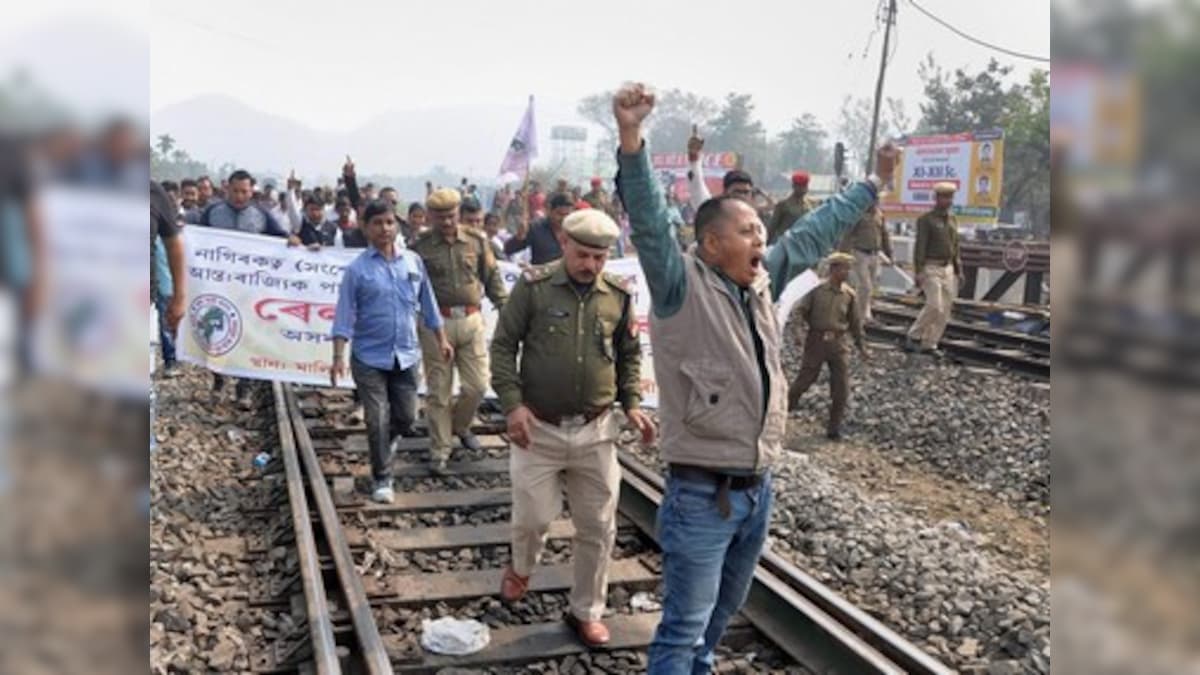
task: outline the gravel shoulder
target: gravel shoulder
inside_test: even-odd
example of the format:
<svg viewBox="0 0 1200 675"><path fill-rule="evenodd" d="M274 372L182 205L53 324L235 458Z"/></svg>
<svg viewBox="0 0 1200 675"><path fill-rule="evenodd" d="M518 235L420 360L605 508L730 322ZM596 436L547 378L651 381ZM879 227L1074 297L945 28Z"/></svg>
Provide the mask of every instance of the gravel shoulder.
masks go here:
<svg viewBox="0 0 1200 675"><path fill-rule="evenodd" d="M1008 560L1019 563L1019 567L1049 575L1049 527L1046 518L1022 513L1005 500L946 478L932 474L921 466L887 457L860 441L849 439L836 443L823 439L823 427L811 424L801 430L793 423L786 445L789 451L806 454L830 474L874 499L894 504L909 513L933 521L959 521L979 535L983 548L1003 561Z"/></svg>

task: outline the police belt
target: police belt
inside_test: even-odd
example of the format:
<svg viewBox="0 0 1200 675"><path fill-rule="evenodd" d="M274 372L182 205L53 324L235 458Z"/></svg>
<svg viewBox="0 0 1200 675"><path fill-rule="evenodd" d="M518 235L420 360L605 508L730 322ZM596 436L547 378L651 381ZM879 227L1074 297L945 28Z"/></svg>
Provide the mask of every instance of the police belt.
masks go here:
<svg viewBox="0 0 1200 675"><path fill-rule="evenodd" d="M819 337L828 340L841 339L843 335L848 331L844 330L838 330L830 329L826 330L818 329L809 329L809 335Z"/></svg>
<svg viewBox="0 0 1200 675"><path fill-rule="evenodd" d="M480 306L476 305L466 305L462 306L440 307L440 313L445 318L456 318L454 319L464 318L480 311Z"/></svg>
<svg viewBox="0 0 1200 675"><path fill-rule="evenodd" d="M877 254L878 250L876 249L869 249L857 247L856 248L857 251L865 254L872 255Z"/></svg>
<svg viewBox="0 0 1200 675"><path fill-rule="evenodd" d="M716 498L718 509L724 519L728 519L731 512L729 497L729 490L742 491L756 488L762 483L763 474L740 475L718 472L702 467L684 464L672 463L669 466L670 475L678 479L704 483L713 483L717 485Z"/></svg>
<svg viewBox="0 0 1200 675"><path fill-rule="evenodd" d="M563 414L553 415L544 414L532 408L529 409L537 419L545 423L559 427L568 428L581 427L593 421L611 409L606 407L595 408L590 409L580 414L564 415Z"/></svg>

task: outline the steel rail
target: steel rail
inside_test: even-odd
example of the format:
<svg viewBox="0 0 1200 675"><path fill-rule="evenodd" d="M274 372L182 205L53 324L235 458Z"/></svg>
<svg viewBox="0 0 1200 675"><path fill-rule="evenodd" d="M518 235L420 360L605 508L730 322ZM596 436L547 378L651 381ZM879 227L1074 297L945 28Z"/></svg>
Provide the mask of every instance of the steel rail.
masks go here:
<svg viewBox="0 0 1200 675"><path fill-rule="evenodd" d="M943 339L938 346L953 358L974 364L1001 368L1042 379L1050 379L1051 368L1049 359L1032 358L1023 354L1017 355L955 341ZM907 336L906 329L876 324L865 327L867 335L903 345Z"/></svg>
<svg viewBox="0 0 1200 675"><path fill-rule="evenodd" d="M337 574L359 646L361 659L369 675L391 675L393 670L370 607L362 580L357 570L329 489L324 477L293 388L289 385L283 392L299 452L308 476L311 493L319 514L329 550L334 562Z"/></svg>
<svg viewBox="0 0 1200 675"><path fill-rule="evenodd" d="M313 666L317 675L340 675L341 671L330 612L304 487L304 482L295 446L292 427L280 382L273 382L272 385L279 436L280 451L283 461L290 508L297 549L300 575L305 600L312 651Z"/></svg>
<svg viewBox="0 0 1200 675"><path fill-rule="evenodd" d="M743 613L755 626L798 662L816 673L908 673L916 675L951 675L955 672L781 557L768 551L760 560ZM654 538L656 514L666 488L662 477L627 452L621 450L619 457L622 469L621 510L643 531Z"/></svg>
<svg viewBox="0 0 1200 675"><path fill-rule="evenodd" d="M989 326L951 319L946 326L946 334L954 338L974 340L982 344L989 344L998 347L1020 349L1040 358L1049 358L1051 349L1050 342L1047 338L994 328ZM873 314L880 319L885 319L889 325L911 324L916 318L918 312L898 306L881 306L877 304L872 307Z"/></svg>

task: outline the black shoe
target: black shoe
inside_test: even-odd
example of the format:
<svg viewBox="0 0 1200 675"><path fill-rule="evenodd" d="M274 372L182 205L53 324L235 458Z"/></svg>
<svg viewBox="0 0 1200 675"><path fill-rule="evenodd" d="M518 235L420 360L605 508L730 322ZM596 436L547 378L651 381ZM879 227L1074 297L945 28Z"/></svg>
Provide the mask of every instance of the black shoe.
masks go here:
<svg viewBox="0 0 1200 675"><path fill-rule="evenodd" d="M838 441L842 439L842 436L839 430L832 430L827 432L826 438L833 441Z"/></svg>
<svg viewBox="0 0 1200 675"><path fill-rule="evenodd" d="M932 357L937 358L942 357L943 353L939 348L933 347L935 348L922 349L921 352L923 354Z"/></svg>
<svg viewBox="0 0 1200 675"><path fill-rule="evenodd" d="M912 352L917 351L917 347L911 337L906 336L903 345L903 350L907 352Z"/></svg>
<svg viewBox="0 0 1200 675"><path fill-rule="evenodd" d="M464 448L477 452L482 450L482 445L476 436L469 431L462 434L458 434L459 439Z"/></svg>

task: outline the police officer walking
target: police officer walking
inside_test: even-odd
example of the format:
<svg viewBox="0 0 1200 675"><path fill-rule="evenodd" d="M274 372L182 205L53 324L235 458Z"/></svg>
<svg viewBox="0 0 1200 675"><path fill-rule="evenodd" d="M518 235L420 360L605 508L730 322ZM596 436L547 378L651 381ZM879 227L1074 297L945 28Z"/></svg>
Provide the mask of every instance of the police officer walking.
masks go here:
<svg viewBox="0 0 1200 675"><path fill-rule="evenodd" d="M872 319L871 303L878 273L879 256L881 252L890 260L894 258L889 234L886 228L882 210L875 204L845 236L839 249L853 256L851 272L849 278L858 298L856 305L860 322L865 323Z"/></svg>
<svg viewBox="0 0 1200 675"><path fill-rule="evenodd" d="M454 349L455 359L451 361L443 360L435 333L422 329L420 333L428 392L426 409L430 432L432 465L435 472L443 472L452 449L451 433L456 434L465 448L479 450L480 444L469 428L487 388L489 372L485 330L480 304L484 293L497 309L504 305L507 295L497 263L485 235L459 224L460 193L455 189L443 188L433 192L426 200L432 227L417 238L412 247L425 264L444 322L444 333ZM460 395L451 406L452 385L455 367L459 375Z"/></svg>
<svg viewBox="0 0 1200 675"><path fill-rule="evenodd" d="M565 253L560 261L527 270L514 287L508 303L502 311L492 340L493 385L507 418L508 434L514 445L509 458L513 494L511 567L505 570L500 595L510 603L524 596L551 522L560 514L564 486L574 527L574 580L567 619L585 645L598 646L609 641L609 632L600 620L605 610L609 561L615 538L620 475L615 443L622 422L612 406L615 399L647 444L653 442L654 426L640 410L640 349L632 297L617 278L602 272L610 249L620 232L612 218L597 209L585 209L568 215L563 223Z"/></svg>
<svg viewBox="0 0 1200 675"><path fill-rule="evenodd" d="M924 293L925 303L907 333L905 349L911 351L915 350L914 341L919 341L922 353L938 354L937 346L944 332L950 317L961 271L958 230L956 217L951 211L956 187L954 183L942 182L933 186L936 197L935 207L917 219L917 233L913 253L913 261L917 284Z"/></svg>
<svg viewBox="0 0 1200 675"><path fill-rule="evenodd" d="M829 365L831 401L827 438L837 440L841 438L840 431L849 391L848 352L844 337L849 333L863 358L870 359L865 346L862 324L857 309L858 302L855 292L845 283L854 258L843 252L835 252L826 259L829 271L828 279L804 296L800 303L799 312L808 330L805 340L801 366L788 391L788 409L794 410L802 396L816 380L823 365Z"/></svg>

